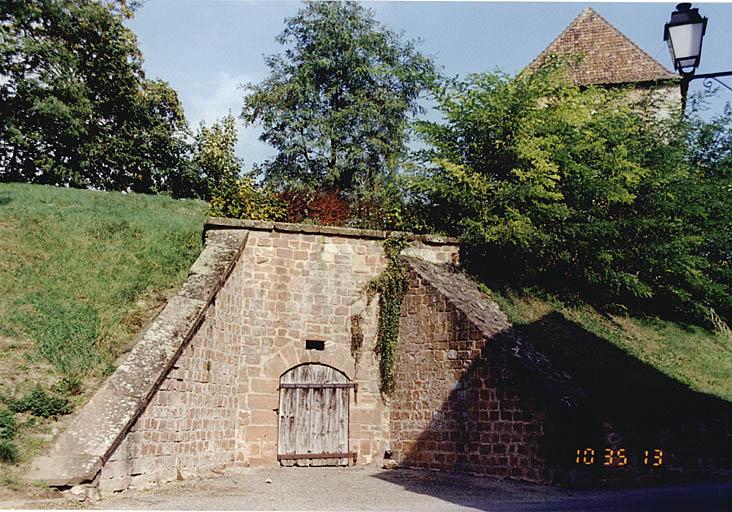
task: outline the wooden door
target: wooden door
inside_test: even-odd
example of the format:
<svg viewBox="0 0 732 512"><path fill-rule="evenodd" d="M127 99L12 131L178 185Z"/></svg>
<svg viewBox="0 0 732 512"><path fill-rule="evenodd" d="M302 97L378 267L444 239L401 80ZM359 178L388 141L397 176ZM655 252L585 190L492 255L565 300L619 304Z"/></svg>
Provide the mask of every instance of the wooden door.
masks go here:
<svg viewBox="0 0 732 512"><path fill-rule="evenodd" d="M286 372L280 379L279 421L278 444L278 458L283 466L296 466L347 465L353 454L349 453L348 439L349 403L349 390L352 386L345 375L331 367L314 363L301 365Z"/></svg>

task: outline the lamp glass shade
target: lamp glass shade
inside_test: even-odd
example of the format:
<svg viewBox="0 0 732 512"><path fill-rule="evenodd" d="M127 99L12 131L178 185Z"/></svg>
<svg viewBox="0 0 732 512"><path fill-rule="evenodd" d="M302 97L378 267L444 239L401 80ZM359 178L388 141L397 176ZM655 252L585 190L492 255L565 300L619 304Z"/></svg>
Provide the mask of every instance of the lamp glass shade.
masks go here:
<svg viewBox="0 0 732 512"><path fill-rule="evenodd" d="M668 41L670 52L676 68L680 71L685 72L698 66L700 58L702 41L704 30L704 22L698 22L667 27L669 36Z"/></svg>

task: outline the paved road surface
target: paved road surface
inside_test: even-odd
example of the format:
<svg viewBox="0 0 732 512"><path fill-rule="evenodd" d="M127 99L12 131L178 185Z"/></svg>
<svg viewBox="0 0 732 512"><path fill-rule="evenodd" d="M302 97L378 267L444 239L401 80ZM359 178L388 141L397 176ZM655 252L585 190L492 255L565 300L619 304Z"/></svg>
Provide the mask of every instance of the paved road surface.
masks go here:
<svg viewBox="0 0 732 512"><path fill-rule="evenodd" d="M175 482L146 491L128 491L101 502L95 506L109 509L204 510L323 510L474 511L509 512L580 511L584 512L647 511L680 512L732 512L732 482L708 482L678 485L609 490L574 491L547 486L538 486L508 481L407 470L384 471L372 468L277 468L240 471L213 479Z"/></svg>

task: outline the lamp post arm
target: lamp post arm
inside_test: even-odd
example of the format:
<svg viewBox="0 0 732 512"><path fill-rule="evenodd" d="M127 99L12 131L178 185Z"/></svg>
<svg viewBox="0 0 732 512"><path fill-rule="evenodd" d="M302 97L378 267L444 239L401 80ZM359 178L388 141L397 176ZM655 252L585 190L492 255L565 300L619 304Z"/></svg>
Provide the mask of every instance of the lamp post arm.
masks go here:
<svg viewBox="0 0 732 512"><path fill-rule="evenodd" d="M710 73L702 74L695 74L689 77L688 80L704 79L721 77L724 76L732 76L732 71L725 71L723 72Z"/></svg>
<svg viewBox="0 0 732 512"><path fill-rule="evenodd" d="M724 87L730 91L732 91L732 87L731 87L717 78L716 77L712 77L710 78L704 79L703 84L708 93L711 89L713 84L712 81L713 80Z"/></svg>
<svg viewBox="0 0 732 512"><path fill-rule="evenodd" d="M712 86L712 79L727 89L732 91L732 87L731 87L717 78L719 77L732 76L732 71L724 71L726 72L711 73L705 74L693 75L689 80L699 79L703 79L703 83L708 92Z"/></svg>
<svg viewBox="0 0 732 512"><path fill-rule="evenodd" d="M682 111L685 111L689 84L693 80L700 79L704 80L704 84L707 88L711 86L711 80L714 80L732 92L732 87L731 87L717 79L719 78L717 77L732 76L732 71L700 74L683 74L681 78L680 89L681 87Z"/></svg>

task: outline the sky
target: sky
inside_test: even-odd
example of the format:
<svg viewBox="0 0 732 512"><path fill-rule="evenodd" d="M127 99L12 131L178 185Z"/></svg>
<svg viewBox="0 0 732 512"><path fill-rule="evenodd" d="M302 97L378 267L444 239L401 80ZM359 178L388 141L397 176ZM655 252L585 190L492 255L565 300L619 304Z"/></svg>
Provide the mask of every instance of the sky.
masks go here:
<svg viewBox="0 0 732 512"><path fill-rule="evenodd" d="M165 80L178 92L188 119L194 128L201 120L210 123L230 112L236 116L240 114L244 95L239 84L262 81L268 73L263 56L283 50L274 38L283 30L285 18L293 16L304 4L295 0L146 0L128 26L137 34L144 59L147 77ZM530 62L587 6L592 8L667 68L672 67L668 49L662 38L664 24L674 9L675 2L625 3L482 2L364 1L364 5L373 10L378 20L393 31L402 32L405 39L421 39L420 51L431 56L446 76L500 70L514 75ZM709 19L698 74L732 70L732 3L701 3L692 5ZM255 126L247 127L239 120L238 156L243 159L246 167L274 155L274 150L258 140L260 129ZM709 116L722 110L726 102L732 102L732 91L720 87L710 99ZM691 82L690 93L704 90L700 80ZM732 76L725 80L732 87ZM433 119L437 113L427 113Z"/></svg>

